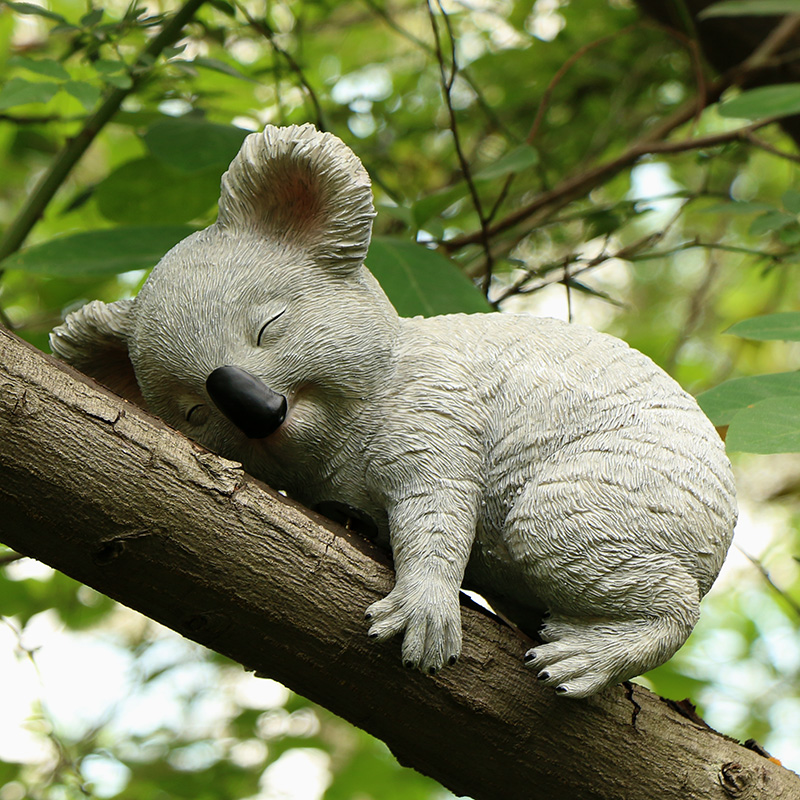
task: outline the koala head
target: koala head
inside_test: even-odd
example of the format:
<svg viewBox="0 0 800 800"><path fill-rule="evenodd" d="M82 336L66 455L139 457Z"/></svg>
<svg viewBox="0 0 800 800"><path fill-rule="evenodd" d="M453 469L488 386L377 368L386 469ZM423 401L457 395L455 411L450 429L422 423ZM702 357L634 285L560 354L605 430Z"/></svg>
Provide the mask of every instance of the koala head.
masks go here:
<svg viewBox="0 0 800 800"><path fill-rule="evenodd" d="M359 160L338 138L307 125L275 128L248 137L223 178L217 223L180 241L155 267L136 299L107 304L95 300L72 314L50 335L53 352L215 451L246 463L264 457L266 436L275 451L295 443L302 452L325 431L335 437L345 417L383 388L399 326L396 312L364 264L374 215L369 178Z"/></svg>

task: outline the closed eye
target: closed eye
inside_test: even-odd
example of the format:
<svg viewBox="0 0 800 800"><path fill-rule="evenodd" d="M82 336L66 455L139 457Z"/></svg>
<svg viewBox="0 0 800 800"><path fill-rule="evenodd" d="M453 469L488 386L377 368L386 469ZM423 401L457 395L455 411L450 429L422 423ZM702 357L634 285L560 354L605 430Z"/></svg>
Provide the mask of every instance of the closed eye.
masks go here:
<svg viewBox="0 0 800 800"><path fill-rule="evenodd" d="M206 407L205 404L196 404L187 411L185 416L187 421L191 424L200 424L204 421L203 417L204 417L203 411Z"/></svg>
<svg viewBox="0 0 800 800"><path fill-rule="evenodd" d="M261 346L262 342L262 337L267 327L285 313L286 309L284 309L274 315L266 321L259 331L257 338L257 346Z"/></svg>

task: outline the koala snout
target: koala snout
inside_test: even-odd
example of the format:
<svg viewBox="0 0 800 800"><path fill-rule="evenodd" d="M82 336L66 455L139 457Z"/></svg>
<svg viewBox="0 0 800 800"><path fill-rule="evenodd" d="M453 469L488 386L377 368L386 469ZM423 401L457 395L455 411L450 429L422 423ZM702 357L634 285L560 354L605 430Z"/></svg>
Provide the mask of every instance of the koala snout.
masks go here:
<svg viewBox="0 0 800 800"><path fill-rule="evenodd" d="M249 438L263 438L274 432L284 420L287 412L287 401L284 396L272 390L256 377L240 367L232 366L222 366L210 373L206 380L206 386L209 396L220 412L242 431Z"/></svg>

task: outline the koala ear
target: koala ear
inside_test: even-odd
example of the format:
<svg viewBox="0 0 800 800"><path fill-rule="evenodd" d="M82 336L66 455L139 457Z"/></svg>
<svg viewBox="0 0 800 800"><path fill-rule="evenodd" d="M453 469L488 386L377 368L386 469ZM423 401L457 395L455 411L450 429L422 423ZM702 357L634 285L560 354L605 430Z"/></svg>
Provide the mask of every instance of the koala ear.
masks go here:
<svg viewBox="0 0 800 800"><path fill-rule="evenodd" d="M68 314L64 322L50 333L50 343L52 351L55 355L108 387L121 396L143 407L145 403L138 385L128 351L127 339L131 324L133 300L127 299L108 304L98 301L92 301L74 312Z"/></svg>
<svg viewBox="0 0 800 800"><path fill-rule="evenodd" d="M223 177L217 226L234 232L255 233L290 251L299 250L309 254L319 266L345 274L359 268L365 260L369 246L374 210L369 176L358 158L341 140L329 133L319 132L312 124L279 128L270 125L261 133L250 134L245 140L240 151Z"/></svg>

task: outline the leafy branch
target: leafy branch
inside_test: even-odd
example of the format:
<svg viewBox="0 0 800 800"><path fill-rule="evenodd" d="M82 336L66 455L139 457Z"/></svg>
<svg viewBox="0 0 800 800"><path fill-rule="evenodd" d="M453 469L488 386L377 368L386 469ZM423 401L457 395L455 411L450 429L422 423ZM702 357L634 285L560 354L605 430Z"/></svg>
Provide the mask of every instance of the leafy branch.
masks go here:
<svg viewBox="0 0 800 800"><path fill-rule="evenodd" d="M487 237L492 238L523 223L530 229L578 198L583 196L648 155L677 153L716 146L733 141L749 141L749 137L758 129L774 122L776 118L763 120L736 130L699 138L691 138L673 142L665 139L674 131L697 115L698 109L717 101L725 90L744 81L746 77L769 64L771 58L800 27L800 14L783 20L756 50L741 64L716 80L706 85L703 96L692 97L673 113L655 125L642 137L619 156L562 181L559 185L541 193L525 205L496 222L475 232L464 234L442 242L443 249L451 254L473 244L482 244Z"/></svg>
<svg viewBox="0 0 800 800"><path fill-rule="evenodd" d="M68 140L35 187L15 218L9 225L0 243L0 263L21 247L28 235L72 170L104 127L111 121L125 99L134 92L152 70L155 61L162 51L178 39L183 28L206 0L188 0L143 50L133 64L130 86L113 88L95 111L86 121L76 136Z"/></svg>
<svg viewBox="0 0 800 800"><path fill-rule="evenodd" d="M578 254L571 254L551 265L529 270L503 291L492 303L496 309L511 296L536 292L550 285L562 283L568 288L575 287L575 278L612 260L634 261L641 252L648 250L665 237L680 217L684 209L694 198L692 197L685 201L669 221L658 231L644 236L612 253L607 252L605 245L600 253L588 259ZM540 278L539 283L528 285L534 278ZM558 270L562 270L562 275L551 275ZM580 264L576 269L571 269L574 264ZM614 303L611 297L603 297Z"/></svg>

